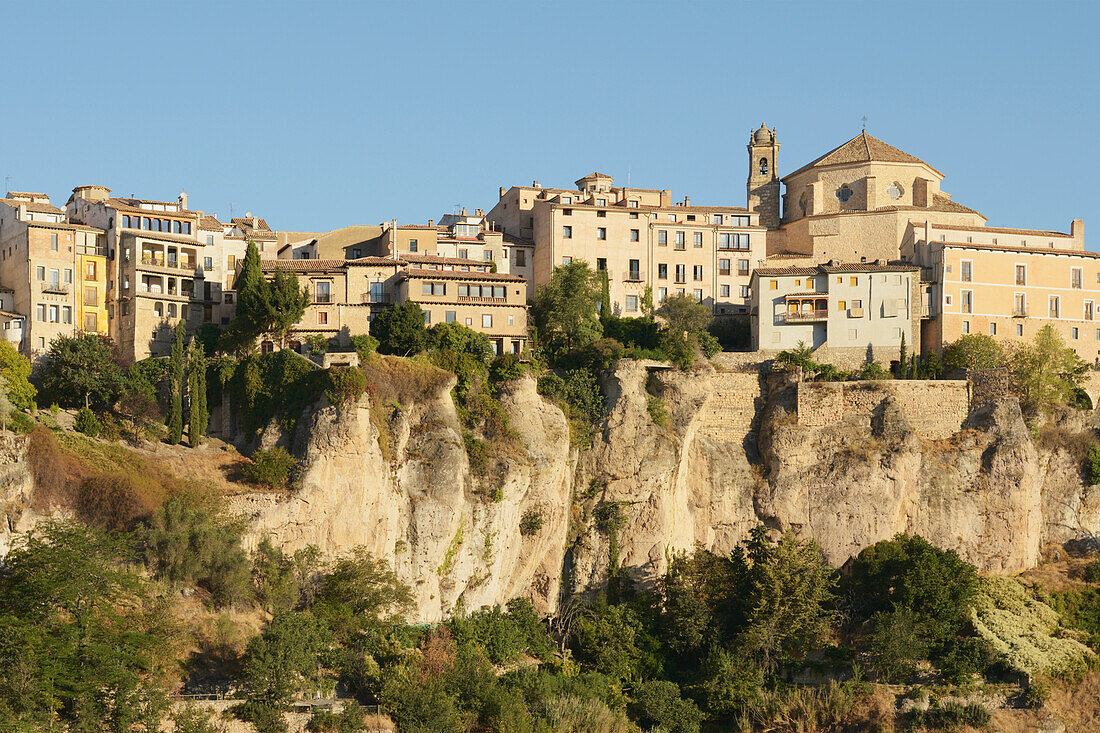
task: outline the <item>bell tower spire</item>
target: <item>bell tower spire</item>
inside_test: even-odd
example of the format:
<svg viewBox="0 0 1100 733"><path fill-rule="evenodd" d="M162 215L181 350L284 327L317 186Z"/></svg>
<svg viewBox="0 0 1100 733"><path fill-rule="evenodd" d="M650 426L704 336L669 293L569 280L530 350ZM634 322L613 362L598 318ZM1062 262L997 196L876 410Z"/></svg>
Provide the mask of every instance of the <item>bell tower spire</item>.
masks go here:
<svg viewBox="0 0 1100 733"><path fill-rule="evenodd" d="M770 228L778 228L780 221L780 183L777 170L779 145L775 131L762 123L759 129L751 132L748 146L749 160L749 174L747 184L747 208L751 211L759 213L760 223Z"/></svg>

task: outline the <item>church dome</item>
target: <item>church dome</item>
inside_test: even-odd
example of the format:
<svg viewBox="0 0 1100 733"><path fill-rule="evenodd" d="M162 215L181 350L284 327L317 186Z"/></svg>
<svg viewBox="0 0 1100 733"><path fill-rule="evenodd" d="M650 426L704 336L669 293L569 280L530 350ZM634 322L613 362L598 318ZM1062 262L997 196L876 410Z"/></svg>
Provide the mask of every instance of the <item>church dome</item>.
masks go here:
<svg viewBox="0 0 1100 733"><path fill-rule="evenodd" d="M764 123L762 123L759 129L756 130L753 136L754 143L763 145L770 144L773 139L773 133L768 129Z"/></svg>

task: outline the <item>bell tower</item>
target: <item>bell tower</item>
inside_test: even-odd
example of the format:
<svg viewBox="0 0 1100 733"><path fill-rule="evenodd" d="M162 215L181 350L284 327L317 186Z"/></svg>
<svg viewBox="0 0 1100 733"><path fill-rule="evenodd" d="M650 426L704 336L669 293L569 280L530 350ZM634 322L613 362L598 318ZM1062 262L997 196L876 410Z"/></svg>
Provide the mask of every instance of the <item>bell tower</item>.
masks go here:
<svg viewBox="0 0 1100 733"><path fill-rule="evenodd" d="M758 212L761 225L776 229L780 222L780 182L777 169L779 145L775 130L770 130L762 123L760 128L750 133L750 140L748 145L749 161L749 172L747 184L747 207L750 211Z"/></svg>

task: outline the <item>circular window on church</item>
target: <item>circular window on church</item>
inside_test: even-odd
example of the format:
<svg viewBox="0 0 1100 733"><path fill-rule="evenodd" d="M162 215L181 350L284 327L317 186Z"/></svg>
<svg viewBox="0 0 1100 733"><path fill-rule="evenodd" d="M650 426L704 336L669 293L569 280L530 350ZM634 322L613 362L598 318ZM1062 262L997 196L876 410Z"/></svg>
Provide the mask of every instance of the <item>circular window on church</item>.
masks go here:
<svg viewBox="0 0 1100 733"><path fill-rule="evenodd" d="M901 198L904 192L899 183L895 181L886 189L886 193L889 197L891 199L896 201Z"/></svg>
<svg viewBox="0 0 1100 733"><path fill-rule="evenodd" d="M844 184L837 190L836 195L839 200L843 203L849 201L853 194L853 190L846 184Z"/></svg>

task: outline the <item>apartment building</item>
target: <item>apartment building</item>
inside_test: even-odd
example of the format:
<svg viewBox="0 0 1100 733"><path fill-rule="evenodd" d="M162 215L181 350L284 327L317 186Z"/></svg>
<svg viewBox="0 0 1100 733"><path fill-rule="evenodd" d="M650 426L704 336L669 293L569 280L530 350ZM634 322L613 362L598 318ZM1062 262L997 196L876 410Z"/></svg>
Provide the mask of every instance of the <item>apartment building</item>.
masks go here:
<svg viewBox="0 0 1100 733"><path fill-rule="evenodd" d="M0 282L11 291L0 297L4 335L32 360L42 356L57 335L71 335L84 331L106 334L108 326L106 311L106 267L105 234L101 229L67 222L65 212L49 203L48 195L38 193L10 192L6 198L0 200Z"/></svg>
<svg viewBox="0 0 1100 733"><path fill-rule="evenodd" d="M903 336L908 345L914 344L920 336L920 267L880 261L869 263L841 263L832 261L817 266L763 267L755 270L752 277L752 342L754 350L773 356L780 351L792 349L804 344L814 349L819 359L850 368L872 360L887 364L898 359Z"/></svg>
<svg viewBox="0 0 1100 733"><path fill-rule="evenodd" d="M407 255L403 257L365 257L338 260L300 259L265 260L261 265L265 274L280 270L297 273L300 284L308 289L312 299L302 318L291 330L289 345L298 349L308 335L320 334L346 347L351 336L368 333L371 320L384 308L410 300L418 303L424 311L426 326L438 323L458 323L487 335L496 353L520 353L526 343L526 291L524 278L492 272L492 264L477 260L439 257L432 255Z"/></svg>
<svg viewBox="0 0 1100 733"><path fill-rule="evenodd" d="M10 345L18 351L23 350L23 336L25 316L15 311L14 306L15 289L5 286L0 286L0 337L4 338Z"/></svg>
<svg viewBox="0 0 1100 733"><path fill-rule="evenodd" d="M65 208L69 220L98 228L106 235L106 320L110 325L109 332L127 361L169 354L176 322L184 319L193 330L205 323L223 326L229 323L236 309L233 282L238 262L242 260L249 240L263 242L273 257L275 237L264 220L249 216L224 223L206 212L189 210L186 193L171 201L113 197L108 187L91 185L76 187Z"/></svg>
<svg viewBox="0 0 1100 733"><path fill-rule="evenodd" d="M533 242L533 258L528 280L530 291L549 280L555 267L582 259L594 269L607 273L612 308L618 315L639 316L647 287L658 304L671 294L687 294L710 306L716 314L748 313L750 302L750 271L766 252L766 227L760 224L760 215L742 207L692 205L689 199L673 204L669 190L616 187L612 177L596 172L575 181L575 189L545 188L537 184L499 189L499 201L486 216L492 228L519 242Z"/></svg>
<svg viewBox="0 0 1100 733"><path fill-rule="evenodd" d="M1100 254L1085 250L1082 220L1074 220L1069 233L1027 229L937 226L929 222L915 229L915 236L903 249L903 255L928 272L923 304L925 313L922 334L924 347L938 350L965 334L984 333L1008 342L1032 338L1044 325L1052 325L1083 360L1100 364Z"/></svg>

